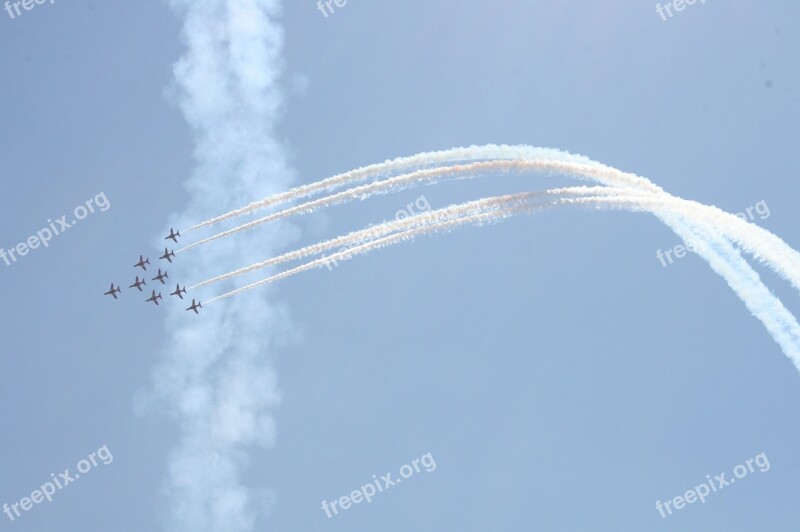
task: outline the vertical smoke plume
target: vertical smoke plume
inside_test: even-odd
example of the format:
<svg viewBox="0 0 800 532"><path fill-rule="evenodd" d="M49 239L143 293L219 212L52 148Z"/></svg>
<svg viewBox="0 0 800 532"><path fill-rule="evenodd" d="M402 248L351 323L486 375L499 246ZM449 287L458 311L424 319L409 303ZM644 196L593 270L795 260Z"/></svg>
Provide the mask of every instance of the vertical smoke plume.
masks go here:
<svg viewBox="0 0 800 532"><path fill-rule="evenodd" d="M269 354L289 328L281 309L269 304L263 292L229 305L221 305L198 316L184 311L185 305L165 305L168 340L154 374L150 405L177 420L181 439L170 454L168 472L164 487L169 512L167 529L178 531L253 531L258 509L264 505L241 480L249 452L258 446L268 447L275 441L275 424L271 413L281 400ZM274 136L274 126L283 102L276 83L281 71L282 30L274 21L281 3L271 0L169 0L170 5L184 20L182 38L187 50L174 67L176 99L194 135L196 167L186 185L189 197L185 211L172 217L171 226L188 227L201 215L219 210L221 204L231 209L252 197L267 196L286 189L292 178L281 146ZM170 273L179 283L206 278L222 265L235 266L253 258L251 249L274 251L285 243L287 227L255 233L204 249L189 259L176 261Z"/></svg>

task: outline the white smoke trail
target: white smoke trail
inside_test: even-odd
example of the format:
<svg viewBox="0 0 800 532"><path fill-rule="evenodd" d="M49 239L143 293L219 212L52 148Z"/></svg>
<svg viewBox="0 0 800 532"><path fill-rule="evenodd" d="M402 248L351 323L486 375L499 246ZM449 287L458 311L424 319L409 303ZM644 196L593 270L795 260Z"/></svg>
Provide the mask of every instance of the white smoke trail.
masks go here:
<svg viewBox="0 0 800 532"><path fill-rule="evenodd" d="M454 148L446 150L423 153L408 157L402 157L371 165L343 173L253 202L244 207L233 210L190 227L186 231L208 226L230 218L250 213L258 210L307 197L373 179L382 178L412 169L433 166L452 165L459 162L472 162L486 160L496 160L561 161L591 165L600 171L614 175L617 180L626 181L632 188L640 188L654 192L663 192L660 187L638 176L617 170L582 156L555 149L533 147L529 146L485 145Z"/></svg>
<svg viewBox="0 0 800 532"><path fill-rule="evenodd" d="M763 284L757 274L730 243L721 237L719 229L686 205L694 202L645 193L623 195L626 191L613 190L610 196L589 196L578 200L571 198L560 198L548 204L524 205L530 198L531 194L520 194L503 197L508 202L518 203L506 209L472 214L429 224L418 224L416 227L378 238L320 259L313 260L294 268L219 296L208 302L225 299L255 288L328 264L332 260L346 260L356 255L412 239L417 236L451 230L459 226L497 221L516 214L534 212L559 205L594 204L600 207L652 212L675 230L678 235L684 239L697 238L705 245L697 247L697 253L708 262L714 271L724 278L754 316L760 320L785 353L800 371L800 326L794 317L783 305ZM571 189L556 189L546 192L552 194L571 193L582 194L599 189L609 191L603 187L575 187ZM447 211L455 215L458 206L453 206ZM361 232L361 239L369 234L369 229ZM401 224L395 222L388 224L400 229Z"/></svg>
<svg viewBox="0 0 800 532"><path fill-rule="evenodd" d="M281 400L269 354L280 334L286 335L287 325L280 309L268 304L264 294L206 312L201 321L179 307L166 306L169 338L153 376L153 389L139 407L172 416L180 426L180 441L171 452L164 490L170 514L166 519L167 529L182 532L251 531L256 527L257 508L266 506L241 479L252 446L271 446L276 436L272 412ZM280 2L272 0L171 0L171 6L185 18L182 37L187 50L174 69L178 101L194 133L196 168L187 184L189 202L183 213L173 217L173 226L185 226L193 213L240 205L251 194L268 195L287 187L291 174L273 130L282 100L276 87L282 44L282 29L273 22ZM190 261L175 262L175 279L206 277L216 268L239 260L255 260L253 250L274 249L286 238L271 230L203 249Z"/></svg>
<svg viewBox="0 0 800 532"><path fill-rule="evenodd" d="M677 234L686 241L691 238L698 238L704 245L698 248L697 252L710 266L718 274L725 279L728 284L745 304L748 309L765 327L784 353L792 362L797 370L800 371L800 325L795 318L782 303L763 283L758 274L729 242L722 238L716 237L717 229L709 224L699 224L684 220L680 216L668 215L657 216L670 225Z"/></svg>
<svg viewBox="0 0 800 532"><path fill-rule="evenodd" d="M378 238L319 259L313 260L299 266L245 286L213 298L207 301L208 304L235 296L258 287L278 281L306 271L324 266L330 261L347 260L356 255L364 254L370 251L412 239L417 236L430 233L436 233L452 229L465 224L478 224L498 221L515 214L519 211L529 212L538 208L547 209L547 205L540 206L524 206L505 210L484 212L453 219L449 219L435 225L425 225Z"/></svg>
<svg viewBox="0 0 800 532"><path fill-rule="evenodd" d="M517 203L524 203L536 197L553 195L554 191L546 191L494 197L456 205L419 214L398 220L385 222L368 228L289 252L219 276L201 282L191 287L189 290L198 288L272 266L322 253L328 250L376 239L388 234L421 226L435 224L462 216L508 208ZM595 187L604 190L612 190L606 187Z"/></svg>
<svg viewBox="0 0 800 532"><path fill-rule="evenodd" d="M578 156L558 152L560 159L556 161L502 159L502 155L493 153L496 147L473 148L462 150L461 156L475 158L496 157L501 160L421 170L356 187L287 209L214 236L195 244L199 245L261 224L297 214L311 212L318 208L358 198L363 199L377 193L393 191L425 181L434 182L443 177L474 177L477 173L493 170L547 170L591 179L604 184L651 192L661 197L678 201L645 178L623 172ZM732 215L697 204L686 203L690 208L683 215L693 222L687 223L672 215L659 217L677 232L690 237L690 233L712 227L723 230L726 215L736 230L727 232L727 236L768 265L800 290L800 277L797 273L800 255L774 235L756 226L742 227L743 222ZM365 176L336 177L292 191L278 198L268 198L261 204L275 204L288 199L295 199L316 192L337 188L350 180L355 181ZM706 250L708 262L720 273L724 271L722 264L732 265L736 261L728 255L726 264L720 257L726 250L716 237L717 252ZM436 164L435 157L425 154L404 160L408 164ZM377 239L375 243L400 241L414 233L413 230ZM701 225L691 215L697 216L699 210L705 210L705 216L717 218L716 223ZM371 166L372 173L379 167L388 174L403 165L386 164ZM741 288L742 278L730 279L729 284L744 298ZM451 227L455 221L438 224L440 228ZM345 253L350 254L365 247L358 246ZM334 261L340 253L328 258L322 262ZM248 289L265 283L261 282L243 288ZM483 215L476 215L471 218L480 219ZM312 264L318 265L321 261L312 261ZM272 279L282 278L283 273ZM759 282L759 288L767 289ZM241 289L229 294L240 293ZM255 204L250 205L255 208L260 208ZM723 261L716 264L713 260Z"/></svg>
<svg viewBox="0 0 800 532"><path fill-rule="evenodd" d="M587 163L577 156L579 162L559 160L498 160L422 170L355 187L290 208L228 230L185 247L182 251L270 222L296 215L310 213L317 209L357 199L365 199L376 194L394 192L423 183L433 184L444 178L468 179L489 172L549 172L598 182L607 185L644 191L675 199L645 178L620 171L598 163ZM800 254L772 233L738 218L715 207L709 207L696 202L690 202L697 209L706 209L706 216L713 216L718 222L716 226L722 228L730 224L737 229L725 234L789 282L800 292Z"/></svg>
<svg viewBox="0 0 800 532"><path fill-rule="evenodd" d="M310 213L317 209L357 199L365 199L383 190L395 192L400 190L404 183L407 187L413 183L427 182L434 184L442 177L451 176L463 179L474 175L484 169L498 169L498 165L495 161L470 165L458 165L447 167L419 170L370 185L356 187L339 193L293 207L241 225L191 244L180 249L175 252L180 253L221 238L227 237L242 231L267 223L295 215Z"/></svg>
<svg viewBox="0 0 800 532"><path fill-rule="evenodd" d="M528 212L534 208L548 208L554 206L576 204L658 213L663 210L697 219L711 209L699 203L700 210L692 211L689 207L693 202L661 194L602 186L587 187L579 186L497 196L450 206L373 226L277 256L198 283L195 287L204 286L278 264L315 255L333 248L378 242L376 247L358 245L269 278L246 286L208 301L208 303L266 284L336 261L341 258L363 253L417 236L451 229L458 226L501 220L511 213ZM556 197L549 203L532 203L547 197ZM395 233L397 238L387 237Z"/></svg>
<svg viewBox="0 0 800 532"><path fill-rule="evenodd" d="M707 224L716 237L722 236L741 247L746 252L771 269L784 279L791 283L796 290L800 291L800 254L778 237L765 229L715 207L663 194L656 195L649 199L638 199L632 200L622 197L575 198L565 199L567 203L590 203L600 207L638 211L655 212L662 208L669 206L671 212L679 213L684 219L696 222L701 220ZM671 227L671 223L664 221Z"/></svg>
<svg viewBox="0 0 800 532"><path fill-rule="evenodd" d="M358 199L366 199L377 194L399 191L422 183L435 184L444 178L467 179L491 172L547 172L586 180L590 180L617 187L624 187L657 192L664 192L645 179L625 173L597 163L540 159L497 160L419 170L350 189L301 204L241 225L196 242L179 249L176 253L180 253L207 243L271 222L297 215L310 213L318 209Z"/></svg>
<svg viewBox="0 0 800 532"><path fill-rule="evenodd" d="M243 225L200 242L197 245L233 234L248 228L295 214L310 212L318 208L357 198L363 199L372 194L396 190L425 180L434 181L446 176L469 177L480 171L510 169L519 170L512 165L519 164L525 169L549 170L593 179L601 183L664 194L663 190L642 177L620 171L582 157L555 151L544 153L537 148L485 146L437 152L401 159L343 174L272 197L211 221L211 223L236 215L321 192L416 166L435 164L459 160L500 159L483 164L461 165L451 168L421 170L368 185L358 187L292 208ZM799 255L775 235L755 226L741 228L736 232L728 232L727 236L753 254L794 285L796 289L800 289L800 277L796 276ZM732 257L725 247L730 245L716 238L717 252L705 250L706 259L718 273L722 275L744 300L747 296L741 285L744 279L750 279L752 293L761 293L766 289L749 266L745 270L740 263L738 269L742 277L732 278L733 265L743 261L740 257ZM675 216L660 216L662 220L685 238L691 238L692 231L703 231L698 225L683 224ZM780 337L775 327L768 325L762 310L755 310L750 299L745 299L746 305L765 323L776 338ZM309 264L326 263L339 257L350 256L363 246ZM400 234L378 239L378 243L405 239L411 232L405 232ZM742 221L719 210L717 218L727 215L734 225L741 225ZM552 157L561 164L547 164L555 161L539 161L535 159L544 155ZM770 296L774 308L784 308L776 298ZM261 282L230 293L231 295L265 283ZM789 354L787 343L782 342L783 350ZM725 227L718 224L705 227ZM727 262L721 257L727 252ZM518 161L521 156L529 160ZM530 163L526 169L522 163ZM449 223L438 226L448 227Z"/></svg>
<svg viewBox="0 0 800 532"><path fill-rule="evenodd" d="M528 204L533 199L572 194L580 195L597 194L624 194L632 195L637 192L624 189L617 189L610 187L569 187L571 188L554 189L537 192L519 193L482 199L414 215L403 219L386 222L315 244L271 258L201 282L191 286L190 290L216 283L272 266L322 253L331 249L350 246L375 239L396 232L428 225L434 225L444 221L468 215L505 209L518 205Z"/></svg>
<svg viewBox="0 0 800 532"><path fill-rule="evenodd" d="M670 196L666 200L659 195L657 199L649 208L647 204L653 200L625 197L597 197L589 201L585 198L565 198L566 204L594 204L597 208L622 209L637 212L650 212L670 227L687 243L693 238L698 239L700 244L694 251L705 260L716 273L722 276L754 316L759 319L787 357L792 361L796 369L800 370L800 324L782 303L763 283L758 274L732 245L735 241L748 252L760 258L748 244L752 242L761 243L764 237L758 230L771 234L752 224L748 224L737 217L716 208ZM797 264L785 271L783 276L792 280ZM792 251L781 239L775 238L785 247ZM768 244L764 249L769 253L770 249Z"/></svg>

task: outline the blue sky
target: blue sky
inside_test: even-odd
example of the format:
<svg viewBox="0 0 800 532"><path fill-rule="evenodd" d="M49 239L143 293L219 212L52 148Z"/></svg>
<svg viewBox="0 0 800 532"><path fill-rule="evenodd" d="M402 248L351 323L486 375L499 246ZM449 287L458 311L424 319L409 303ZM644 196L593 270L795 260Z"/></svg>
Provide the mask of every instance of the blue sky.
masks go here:
<svg viewBox="0 0 800 532"><path fill-rule="evenodd" d="M366 530L795 530L800 513L791 494L796 492L800 375L727 285L694 254L663 268L655 253L678 244L677 237L650 215L569 210L549 212L414 241L281 282L253 297L268 300L272 314L263 321L281 404L272 409L277 437L270 447L248 447L242 478L258 511L254 530ZM507 143L561 148L648 177L671 193L736 212L764 200L771 216L757 222L797 248L800 244L796 215L800 86L798 63L800 6L790 1L695 4L663 22L652 3L520 2L349 2L326 19L311 0L286 4L277 22L284 27L282 106L273 126L297 185L389 158L468 144ZM8 267L0 261L2 295L0 502L12 504L105 445L114 457L12 522L0 513L0 530L168 530L176 502L164 492L170 458L182 436L179 421L141 408L166 354L173 319L126 288L118 302L102 296L109 282L130 285L139 252L156 258L162 231L178 212L201 220L220 212L194 212L185 183L196 169L193 135L176 103L172 66L184 52L181 17L163 2L54 2L12 19L0 11L0 162L0 247L9 249L102 191L110 204ZM423 194L433 208L490 195L568 183L557 178L500 176L418 189L337 207L265 233L264 259L279 242L309 243L384 220ZM662 520L654 502L671 498L764 452L772 466ZM429 452L436 468L329 519L321 506ZM763 279L797 316L797 293L760 266ZM263 188L285 186L267 174Z"/></svg>

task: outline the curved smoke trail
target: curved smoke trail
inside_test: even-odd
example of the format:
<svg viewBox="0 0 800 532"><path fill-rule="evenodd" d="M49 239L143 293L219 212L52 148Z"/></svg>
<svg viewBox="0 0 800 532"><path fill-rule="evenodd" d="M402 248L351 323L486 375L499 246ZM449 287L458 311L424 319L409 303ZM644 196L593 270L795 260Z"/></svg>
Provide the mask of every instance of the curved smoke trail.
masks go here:
<svg viewBox="0 0 800 532"><path fill-rule="evenodd" d="M643 192L601 186L597 187L572 187L497 196L451 206L370 227L306 247L203 281L194 286L200 287L262 269L269 266L315 255L332 248L356 245L267 278L210 299L207 303L227 298L266 284L290 277L299 273L324 266L330 262L346 259L423 235L448 231L463 225L478 225L498 221L517 214L534 212L558 206L581 205L621 209L637 212L650 212L659 216L676 215L689 218L696 223L708 223L708 220L698 217L698 212L687 208L693 203L688 200ZM537 201L552 196L557 198L546 203ZM713 236L718 239L722 234L715 229ZM713 208L701 205L709 210Z"/></svg>
<svg viewBox="0 0 800 532"><path fill-rule="evenodd" d="M364 181L372 178L378 181L352 187L255 220L187 246L184 250L231 235L262 224L313 211L318 208L399 190L425 182L433 184L446 177L460 179L474 177L488 171L547 171L591 180L610 186L653 194L650 207L645 208L641 202L636 206L607 197L597 203L631 210L649 210L685 240L698 239L707 244L703 250L696 250L716 272L723 276L747 306L764 324L789 357L800 361L796 320L766 288L732 243L766 264L800 291L800 255L775 235L716 208L676 198L643 177L621 171L580 156L558 151L527 147L504 147L491 145L427 153L370 166L284 192L204 222L200 226L210 225L224 219ZM446 229L470 222L496 220L513 211L479 212L466 216L455 214L453 219L405 230L379 237L374 233L371 241L221 295L208 302L222 300L245 291L338 259L410 238L414 235ZM205 285L288 259L281 256L199 283ZM417 169L405 174L391 176L404 170L439 164L451 166ZM306 248L293 252L290 256L300 256L311 251ZM311 249L333 245L329 242ZM356 237L349 235L342 238L346 241Z"/></svg>
<svg viewBox="0 0 800 532"><path fill-rule="evenodd" d="M195 284L190 289L198 288L272 266L322 253L331 249L349 246L376 239L389 234L429 225L434 225L449 220L469 215L495 211L525 204L532 200L571 193L575 194L632 193L626 189L615 189L608 187L573 187L565 189L555 189L537 192L521 193L492 197L451 206L415 215L397 220L389 221L293 251L251 265Z"/></svg>
<svg viewBox="0 0 800 532"><path fill-rule="evenodd" d="M505 201L509 206L504 209L481 212L459 217L456 206L448 208L453 216L445 220L428 224L422 223L413 228L399 231L307 263L213 298L209 303L231 297L252 289L313 269L327 265L330 261L347 260L357 255L412 239L420 235L448 231L460 226L495 222L517 214L535 212L560 205L593 205L599 208L611 208L650 212L669 224L682 239L697 238L703 244L696 251L718 274L724 278L754 316L760 320L785 353L800 371L800 326L794 317L764 285L757 274L730 242L720 237L718 229L713 223L702 218L698 220L696 211L685 206L691 202L677 198L664 198L662 194L626 195L615 190L611 195L579 198L560 198L549 203L524 205L527 200L538 195L526 193L484 200ZM588 192L587 187L576 187L576 190L563 189L546 192L553 194L568 192L580 194ZM363 238L369 233L368 229L361 232ZM399 222L390 222L396 227L400 227Z"/></svg>
<svg viewBox="0 0 800 532"><path fill-rule="evenodd" d="M427 167L495 160L561 161L591 165L597 169L614 175L620 183L625 182L632 188L640 188L654 192L664 192L660 187L639 176L621 171L594 161L586 157L555 149L524 146L491 145L461 147L438 151L428 152L406 157L401 157L346 172L283 192L207 220L185 230L189 231L212 225L228 219L270 207L326 192L372 179L385 178L399 172Z"/></svg>
<svg viewBox="0 0 800 532"><path fill-rule="evenodd" d="M311 213L318 209L335 205L358 199L363 200L375 195L398 191L424 183L430 185L436 184L445 178L462 179L470 179L493 172L509 173L544 172L597 182L616 187L625 187L653 192L664 192L643 179L594 163L547 159L502 159L418 170L409 173L391 177L370 184L358 186L292 207L246 223L193 243L180 249L175 253L180 253L210 242L271 222L302 214Z"/></svg>
<svg viewBox="0 0 800 532"><path fill-rule="evenodd" d="M303 204L243 225L200 242L197 245L230 235L251 227L296 214L310 212L317 208L358 198L363 199L375 193L392 191L427 180L435 180L448 176L464 178L493 167L497 169L517 169L514 165L586 177L604 184L646 191L672 198L659 187L643 177L617 170L584 157L557 151L526 147L511 147L491 145L427 153L367 167L295 189L249 205L200 225L208 225L229 217L326 191L417 166L486 159L496 159L482 164L458 165L454 168L425 169L366 185ZM794 337L796 321L775 296L769 292L754 272L728 242L709 236L707 232L703 239L709 246L702 254L716 272L724 276L728 283L767 327L789 356L796 358ZM800 289L800 277L797 272L800 255L776 236L756 226L752 226L718 209L714 214L718 218L727 216L734 226L738 226L738 232L728 232L727 236L792 283L796 289ZM698 225L695 213L688 213L690 222L670 214L655 214L685 240L700 237L705 230L717 235L724 224ZM761 301L769 301L774 312L779 314L793 334L783 334L780 327L771 325L765 310L769 305L756 305L751 294L758 294ZM381 238L375 242L401 240L407 232ZM266 280L220 296L217 300L265 283ZM362 245L346 252L337 254L323 261L336 260L336 256L348 256ZM695 204L695 211L704 205ZM454 222L448 222L438 227L444 227Z"/></svg>
<svg viewBox="0 0 800 532"><path fill-rule="evenodd" d="M435 184L444 178L467 179L479 176L489 172L547 172L595 181L607 185L653 193L665 198L678 199L668 194L645 178L626 173L598 163L587 163L582 157L574 156L579 162L559 160L496 160L446 167L420 170L355 187L301 204L236 227L187 246L182 251L247 230L260 225L298 215L310 213L318 209L384 193L395 192L424 183ZM756 258L766 264L800 291L800 254L771 232L742 220L720 209L695 202L689 202L695 209L707 211L705 215L714 217L720 230L730 239Z"/></svg>

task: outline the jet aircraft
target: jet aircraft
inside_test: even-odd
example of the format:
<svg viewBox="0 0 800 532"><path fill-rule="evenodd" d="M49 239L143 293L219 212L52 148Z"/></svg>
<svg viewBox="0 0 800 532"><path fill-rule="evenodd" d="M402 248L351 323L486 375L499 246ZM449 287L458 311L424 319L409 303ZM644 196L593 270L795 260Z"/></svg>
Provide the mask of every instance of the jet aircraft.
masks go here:
<svg viewBox="0 0 800 532"><path fill-rule="evenodd" d="M167 271L161 272L160 268L159 267L158 272L158 274L151 280L159 280L162 284L166 284L165 279L169 277Z"/></svg>
<svg viewBox="0 0 800 532"><path fill-rule="evenodd" d="M168 260L168 262L172 263L172 258L176 257L174 251L169 251L165 246L164 255L160 256L159 259L164 259Z"/></svg>
<svg viewBox="0 0 800 532"><path fill-rule="evenodd" d="M183 295L181 295L186 293L186 290L185 286L181 289L180 285L178 283L176 286L176 290L169 295L174 295L180 297L178 298L183 299Z"/></svg>
<svg viewBox="0 0 800 532"><path fill-rule="evenodd" d="M165 240L170 239L172 239L176 244L177 242L177 237L181 236L179 231L176 232L173 228L170 229L170 233L166 238L165 236Z"/></svg>
<svg viewBox="0 0 800 532"><path fill-rule="evenodd" d="M134 267L140 267L144 270L146 270L147 269L145 265L146 264L150 264L149 262L149 258L146 259L141 255L138 263L133 266Z"/></svg>
<svg viewBox="0 0 800 532"><path fill-rule="evenodd" d="M157 306L159 305L158 300L163 298L160 292L157 296L154 289L152 292L152 296L150 298L146 299L146 302L151 302L155 303Z"/></svg>
<svg viewBox="0 0 800 532"><path fill-rule="evenodd" d="M111 287L109 291L104 293L104 295L110 295L114 297L114 299L118 299L116 294L121 293L121 289L118 285L115 289L114 283L111 283Z"/></svg>

